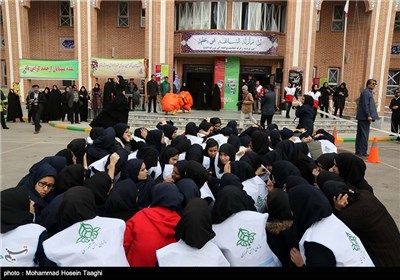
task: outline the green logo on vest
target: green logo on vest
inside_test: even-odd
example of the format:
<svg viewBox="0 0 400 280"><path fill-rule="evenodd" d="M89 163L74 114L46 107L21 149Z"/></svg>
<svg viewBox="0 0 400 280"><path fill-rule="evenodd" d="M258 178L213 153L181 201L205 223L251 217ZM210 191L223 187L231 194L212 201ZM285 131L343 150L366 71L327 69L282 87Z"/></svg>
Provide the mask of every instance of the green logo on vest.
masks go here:
<svg viewBox="0 0 400 280"><path fill-rule="evenodd" d="M81 223L81 225L79 229L79 233L80 237L77 239L76 243L82 242L83 243L88 243L95 240L97 237L99 233L100 227L93 228L93 226L89 224Z"/></svg>
<svg viewBox="0 0 400 280"><path fill-rule="evenodd" d="M252 233L245 229L239 228L238 235L239 240L237 241L236 245L239 246L247 247L251 245L252 244L254 240L254 235L255 237L256 233Z"/></svg>
<svg viewBox="0 0 400 280"><path fill-rule="evenodd" d="M351 243L353 251L359 251L360 249L360 247L357 241L357 237L356 236L351 234L347 232L346 233L346 234Z"/></svg>
<svg viewBox="0 0 400 280"><path fill-rule="evenodd" d="M260 196L257 197L256 207L260 208L261 207L264 205L264 199Z"/></svg>

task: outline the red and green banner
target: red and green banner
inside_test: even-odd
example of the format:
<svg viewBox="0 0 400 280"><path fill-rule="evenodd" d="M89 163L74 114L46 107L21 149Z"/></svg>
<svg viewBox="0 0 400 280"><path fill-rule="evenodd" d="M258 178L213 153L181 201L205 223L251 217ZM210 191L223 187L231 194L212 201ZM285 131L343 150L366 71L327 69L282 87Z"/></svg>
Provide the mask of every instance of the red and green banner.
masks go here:
<svg viewBox="0 0 400 280"><path fill-rule="evenodd" d="M240 65L240 58L236 57L227 57L225 67L225 76L224 99L224 109L232 109L237 110L238 94L239 87Z"/></svg>
<svg viewBox="0 0 400 280"><path fill-rule="evenodd" d="M221 109L225 108L224 107L224 89L225 69L225 57L216 57L214 61L214 84L216 84L219 86L221 94L221 100L220 98L221 104ZM212 90L214 88L213 84L212 86Z"/></svg>
<svg viewBox="0 0 400 280"><path fill-rule="evenodd" d="M41 80L71 80L78 79L78 65L79 65L77 60L64 60L60 61L54 60L39 60L23 59L19 59L20 78L24 79Z"/></svg>

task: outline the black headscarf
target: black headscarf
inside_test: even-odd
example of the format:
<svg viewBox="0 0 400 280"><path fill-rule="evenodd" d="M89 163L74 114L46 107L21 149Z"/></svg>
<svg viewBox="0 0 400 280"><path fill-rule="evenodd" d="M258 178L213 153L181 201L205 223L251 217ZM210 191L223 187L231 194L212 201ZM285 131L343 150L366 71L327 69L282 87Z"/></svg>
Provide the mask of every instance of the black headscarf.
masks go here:
<svg viewBox="0 0 400 280"><path fill-rule="evenodd" d="M139 180L138 177L141 168L144 161L141 159L131 159L126 162L124 169L121 173L121 179L131 179L135 183L138 190L138 195L137 204L140 210L141 209L149 206L151 202L151 191L153 187L156 183L152 177L148 175L145 180Z"/></svg>
<svg viewBox="0 0 400 280"><path fill-rule="evenodd" d="M96 213L96 205L94 195L90 189L82 186L76 186L78 187L71 188L64 193L64 199L60 206L58 213L58 218L59 224L58 231L61 231L78 222L95 218L97 214Z"/></svg>
<svg viewBox="0 0 400 280"><path fill-rule="evenodd" d="M111 179L107 172L98 172L89 178L84 182L84 186L88 188L93 192L97 211L98 214L101 215L103 214L105 202L108 195L108 193L111 187Z"/></svg>
<svg viewBox="0 0 400 280"><path fill-rule="evenodd" d="M288 193L284 191L281 189L273 189L268 195L267 202L268 212L269 214L268 221L279 220L281 221L286 220L293 220L293 218L289 202Z"/></svg>
<svg viewBox="0 0 400 280"><path fill-rule="evenodd" d="M339 176L343 178L347 182L358 189L364 189L369 191L373 193L373 189L364 178L366 169L366 165L364 161L360 158L350 153L335 154L335 159L336 165L339 171Z"/></svg>
<svg viewBox="0 0 400 280"><path fill-rule="evenodd" d="M68 189L72 187L78 186L82 186L84 182L84 169L82 165L83 164L76 164L74 165L70 165L65 167L59 174L57 180L57 186L55 189L55 196L64 192Z"/></svg>
<svg viewBox="0 0 400 280"><path fill-rule="evenodd" d="M193 160L188 160L187 163L186 168L186 172L184 177L193 179L194 183L195 182L199 189L203 186L205 182L207 182L210 176L209 172L207 171L203 165Z"/></svg>
<svg viewBox="0 0 400 280"><path fill-rule="evenodd" d="M59 151L54 155L57 156L61 156L65 158L66 160L66 165L68 166L73 164L73 154L71 150L66 148L64 149L63 149Z"/></svg>
<svg viewBox="0 0 400 280"><path fill-rule="evenodd" d="M124 133L125 133L126 129L129 129L129 126L127 124L123 123L118 123L113 126L113 127L115 131L116 135L122 142L122 143L126 143L126 141L123 137Z"/></svg>
<svg viewBox="0 0 400 280"><path fill-rule="evenodd" d="M163 131L159 129L153 129L155 130L150 130L147 135L145 140L147 141L145 142L155 147L159 154L160 153L161 153L164 148L165 150L166 143L162 144L161 141L163 135Z"/></svg>
<svg viewBox="0 0 400 280"><path fill-rule="evenodd" d="M232 185L237 187L242 190L243 190L244 186L243 186L242 182L238 176L232 173L226 173L222 175L222 176L219 183L220 189L221 190L225 187L229 185Z"/></svg>
<svg viewBox="0 0 400 280"><path fill-rule="evenodd" d="M358 197L360 193L356 190L350 189L348 185L344 182L341 182L333 180L328 180L322 185L321 189L324 194L327 198L330 203L331 203L332 209L334 209L334 204L333 199L338 197L341 193L342 195L346 194L348 195L348 199L347 200L349 205L355 201Z"/></svg>
<svg viewBox="0 0 400 280"><path fill-rule="evenodd" d="M89 135L92 140L93 141L104 134L104 128L102 127L94 127L90 130L90 134Z"/></svg>
<svg viewBox="0 0 400 280"><path fill-rule="evenodd" d="M293 215L293 219L294 221L293 226L299 240L300 240L303 235L308 228L313 224L331 215L332 213L332 208L328 200L321 190L317 188L313 187L309 185L300 185L291 189L288 194L289 198L290 205Z"/></svg>
<svg viewBox="0 0 400 280"><path fill-rule="evenodd" d="M210 240L215 236L215 232L212 229L212 222L211 213L208 204L202 199L198 198L194 198L188 203L184 209L182 217L178 223L175 228L175 237L177 240L181 239L188 245L195 248L200 249Z"/></svg>
<svg viewBox="0 0 400 280"><path fill-rule="evenodd" d="M290 189L299 185L309 185L308 181L302 177L297 175L289 175L286 179L286 192L289 192Z"/></svg>
<svg viewBox="0 0 400 280"><path fill-rule="evenodd" d="M143 160L145 163L147 169L157 166L159 152L153 147L149 146L145 146L138 149L137 158L139 159L143 159Z"/></svg>
<svg viewBox="0 0 400 280"><path fill-rule="evenodd" d="M143 136L141 134L141 130L144 129L148 131L148 129L144 127L140 127L134 130L134 136L135 136L144 140Z"/></svg>
<svg viewBox="0 0 400 280"><path fill-rule="evenodd" d="M271 124L267 126L267 130L271 132L271 131L275 130L279 130L278 125L275 123L271 123Z"/></svg>
<svg viewBox="0 0 400 280"><path fill-rule="evenodd" d="M199 133L199 128L197 126L194 122L188 122L185 127L185 135L190 135L197 136L198 131Z"/></svg>
<svg viewBox="0 0 400 280"><path fill-rule="evenodd" d="M279 131L275 129L271 131L269 135L271 142L271 148L275 149L277 144L281 141L282 141L281 135Z"/></svg>
<svg viewBox="0 0 400 280"><path fill-rule="evenodd" d="M248 163L254 170L256 170L261 166L262 162L261 158L256 152L252 151L247 151L240 159L239 161L244 161Z"/></svg>
<svg viewBox="0 0 400 280"><path fill-rule="evenodd" d="M136 184L130 179L125 179L117 182L106 199L104 211L104 216L109 217L117 218L121 219L125 221L129 220L139 209L136 200L137 200L138 192Z"/></svg>
<svg viewBox="0 0 400 280"><path fill-rule="evenodd" d="M251 138L251 142L252 150L257 153L261 155L266 154L268 151L269 153L269 143L268 134L265 132L261 131L257 130L259 131L254 131Z"/></svg>
<svg viewBox="0 0 400 280"><path fill-rule="evenodd" d="M229 143L233 145L235 148L237 153L239 150L241 145L240 138L236 135L232 134L234 135L229 136L227 143Z"/></svg>
<svg viewBox="0 0 400 280"><path fill-rule="evenodd" d="M56 171L56 175L57 174L66 166L66 158L62 156L56 156L49 156L45 157L40 161L31 166L27 175L23 177L17 185L18 186L24 185L28 180L31 176L42 164L46 163L53 167Z"/></svg>
<svg viewBox="0 0 400 280"><path fill-rule="evenodd" d="M83 138L79 138L71 141L67 146L67 148L71 150L74 154L76 157L77 163L83 164L83 158L86 152L86 140Z"/></svg>
<svg viewBox="0 0 400 280"><path fill-rule="evenodd" d="M320 155L316 160L316 164L322 168L327 171L329 171L330 168L333 167L334 163L334 158L336 154L337 153L327 153Z"/></svg>
<svg viewBox="0 0 400 280"><path fill-rule="evenodd" d="M191 145L191 146L187 151L185 157L186 160L193 160L201 164L203 163L204 156L203 153L203 147L199 144L195 143Z"/></svg>
<svg viewBox="0 0 400 280"><path fill-rule="evenodd" d="M282 140L287 140L291 138L293 135L294 137L294 132L291 130L285 127L280 131L280 133Z"/></svg>
<svg viewBox="0 0 400 280"><path fill-rule="evenodd" d="M230 163L231 169L231 173L232 173L239 177L240 181L243 182L254 177L255 177L255 171L252 166L248 163L244 161L234 161Z"/></svg>
<svg viewBox="0 0 400 280"><path fill-rule="evenodd" d="M182 205L184 198L183 194L179 190L175 184L167 183L160 183L153 186L151 193L151 203L150 207L155 207L159 206L167 208L171 210L177 211L182 210Z"/></svg>
<svg viewBox="0 0 400 280"><path fill-rule="evenodd" d="M272 174L275 180L274 188L283 188L289 175L292 175L301 176L299 169L290 162L288 161L275 161L272 166L272 170L271 174Z"/></svg>
<svg viewBox="0 0 400 280"><path fill-rule="evenodd" d="M28 191L30 199L35 202L35 209L40 209L41 209L48 205L48 204L54 197L55 192L53 188L46 196L42 198L39 193L35 190L35 186L38 181L45 177L49 176L57 178L57 170L47 163L44 163L38 167L35 171L30 174L26 181L22 186L26 190ZM40 211L38 212L35 214L39 214Z"/></svg>
<svg viewBox="0 0 400 280"><path fill-rule="evenodd" d="M160 157L160 164L163 169L164 169L164 166L169 163L170 158L175 157L173 156L179 155L179 151L175 148L171 146L167 146Z"/></svg>
<svg viewBox="0 0 400 280"><path fill-rule="evenodd" d="M1 191L0 195L1 203L1 233L3 234L8 232L22 225L33 223L33 214L30 213L30 201L28 193L25 189L20 187L11 188Z"/></svg>
<svg viewBox="0 0 400 280"><path fill-rule="evenodd" d="M229 185L220 191L218 196L212 209L212 216L213 224L217 224L221 223L231 216L231 215L245 210L256 211L254 200L243 190L240 189L236 186L229 186Z"/></svg>
<svg viewBox="0 0 400 280"><path fill-rule="evenodd" d="M180 153L185 152L189 149L191 145L191 141L184 135L177 135L171 142L171 146L175 147Z"/></svg>
<svg viewBox="0 0 400 280"><path fill-rule="evenodd" d="M228 155L229 159L231 162L235 161L236 157L236 151L235 147L231 144L227 143L225 143L221 145L219 149L219 153L226 153L224 154ZM220 168L221 172L223 172L224 166L221 161L219 157L218 159L218 167Z"/></svg>
<svg viewBox="0 0 400 280"><path fill-rule="evenodd" d="M165 136L169 139L172 140L173 138L173 134L178 130L177 127L174 126L170 124L166 124L162 126L161 127L162 131L163 131Z"/></svg>
<svg viewBox="0 0 400 280"><path fill-rule="evenodd" d="M240 134L239 138L241 143L241 146L248 147L250 146L251 142L251 137L249 135L245 134Z"/></svg>
<svg viewBox="0 0 400 280"><path fill-rule="evenodd" d="M228 127L232 129L233 135L236 135L237 137L238 133L238 125L236 120L231 120L227 123L226 127Z"/></svg>
<svg viewBox="0 0 400 280"><path fill-rule="evenodd" d="M332 172L326 171L321 171L316 178L316 182L319 187L321 188L327 180L328 181L333 180L336 181L341 182L345 181L338 175Z"/></svg>
<svg viewBox="0 0 400 280"><path fill-rule="evenodd" d="M184 200L181 207L185 207L192 199L196 198L200 198L200 196L201 196L199 187L196 184L191 178L183 178L176 183L176 185L179 190L183 195L184 196Z"/></svg>

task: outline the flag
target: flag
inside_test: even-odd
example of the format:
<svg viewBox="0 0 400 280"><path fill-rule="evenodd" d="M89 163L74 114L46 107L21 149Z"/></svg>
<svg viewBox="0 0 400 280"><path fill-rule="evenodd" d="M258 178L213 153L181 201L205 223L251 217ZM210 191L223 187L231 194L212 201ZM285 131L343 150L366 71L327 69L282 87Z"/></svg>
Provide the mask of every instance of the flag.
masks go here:
<svg viewBox="0 0 400 280"><path fill-rule="evenodd" d="M348 15L349 5L349 0L347 0L345 5L344 8L344 12L346 13L346 17Z"/></svg>

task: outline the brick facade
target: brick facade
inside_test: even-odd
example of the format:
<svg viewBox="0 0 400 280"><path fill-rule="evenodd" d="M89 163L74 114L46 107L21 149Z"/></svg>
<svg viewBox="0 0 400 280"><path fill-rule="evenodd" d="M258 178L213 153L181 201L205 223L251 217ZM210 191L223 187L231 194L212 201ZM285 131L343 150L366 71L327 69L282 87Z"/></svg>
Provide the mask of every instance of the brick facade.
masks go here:
<svg viewBox="0 0 400 280"><path fill-rule="evenodd" d="M186 55L181 53L181 31L174 31L174 12L176 0L146 1L146 27L140 27L140 23L143 1L128 1L129 13L129 27L117 27L118 1L97 0L94 7L92 1L76 0L74 10L74 25L70 27L59 27L59 1L29 1L3 0L1 7L3 19L2 32L6 45L0 52L1 59L6 61L8 84L1 87L10 87L13 81L21 81L24 94L33 83L50 86L55 83L61 88L61 81L19 80L18 58L66 60L67 59L78 59L80 64L80 81L75 81L79 86L84 85L89 89L96 81L103 85L106 79L96 79L91 77L88 63L90 56L113 58L145 58L149 63L148 75L154 72L155 64L169 64L169 77L175 72L183 79L183 64L213 64L215 57L224 56L219 54ZM270 56L248 55L238 55L241 65L250 66L270 66L274 75L277 68L284 68L283 86L287 82L288 69L297 68L304 70L303 83L304 92L311 88L314 66L318 77L327 77L329 68L339 68L342 72L343 31L331 31L333 9L335 5L344 5L345 1L312 1L277 1L286 5L285 33L274 33L278 38L279 45L276 55ZM380 114L383 114L384 108L390 101L391 97L386 97L387 76L389 69L400 70L400 57L390 56L390 46L395 43L400 44L400 34L393 31L395 14L400 8L396 1L350 1L348 19L344 79L349 89L349 112L365 83L366 79L373 77L378 80L379 85L376 100L379 104ZM231 32L233 0L227 0L226 32ZM60 48L60 38L75 38L75 50L64 50ZM320 30L316 31L317 26L316 19L320 13ZM283 85L277 84L279 94ZM255 2L278 2L259 0ZM20 32L18 36L18 17Z"/></svg>

